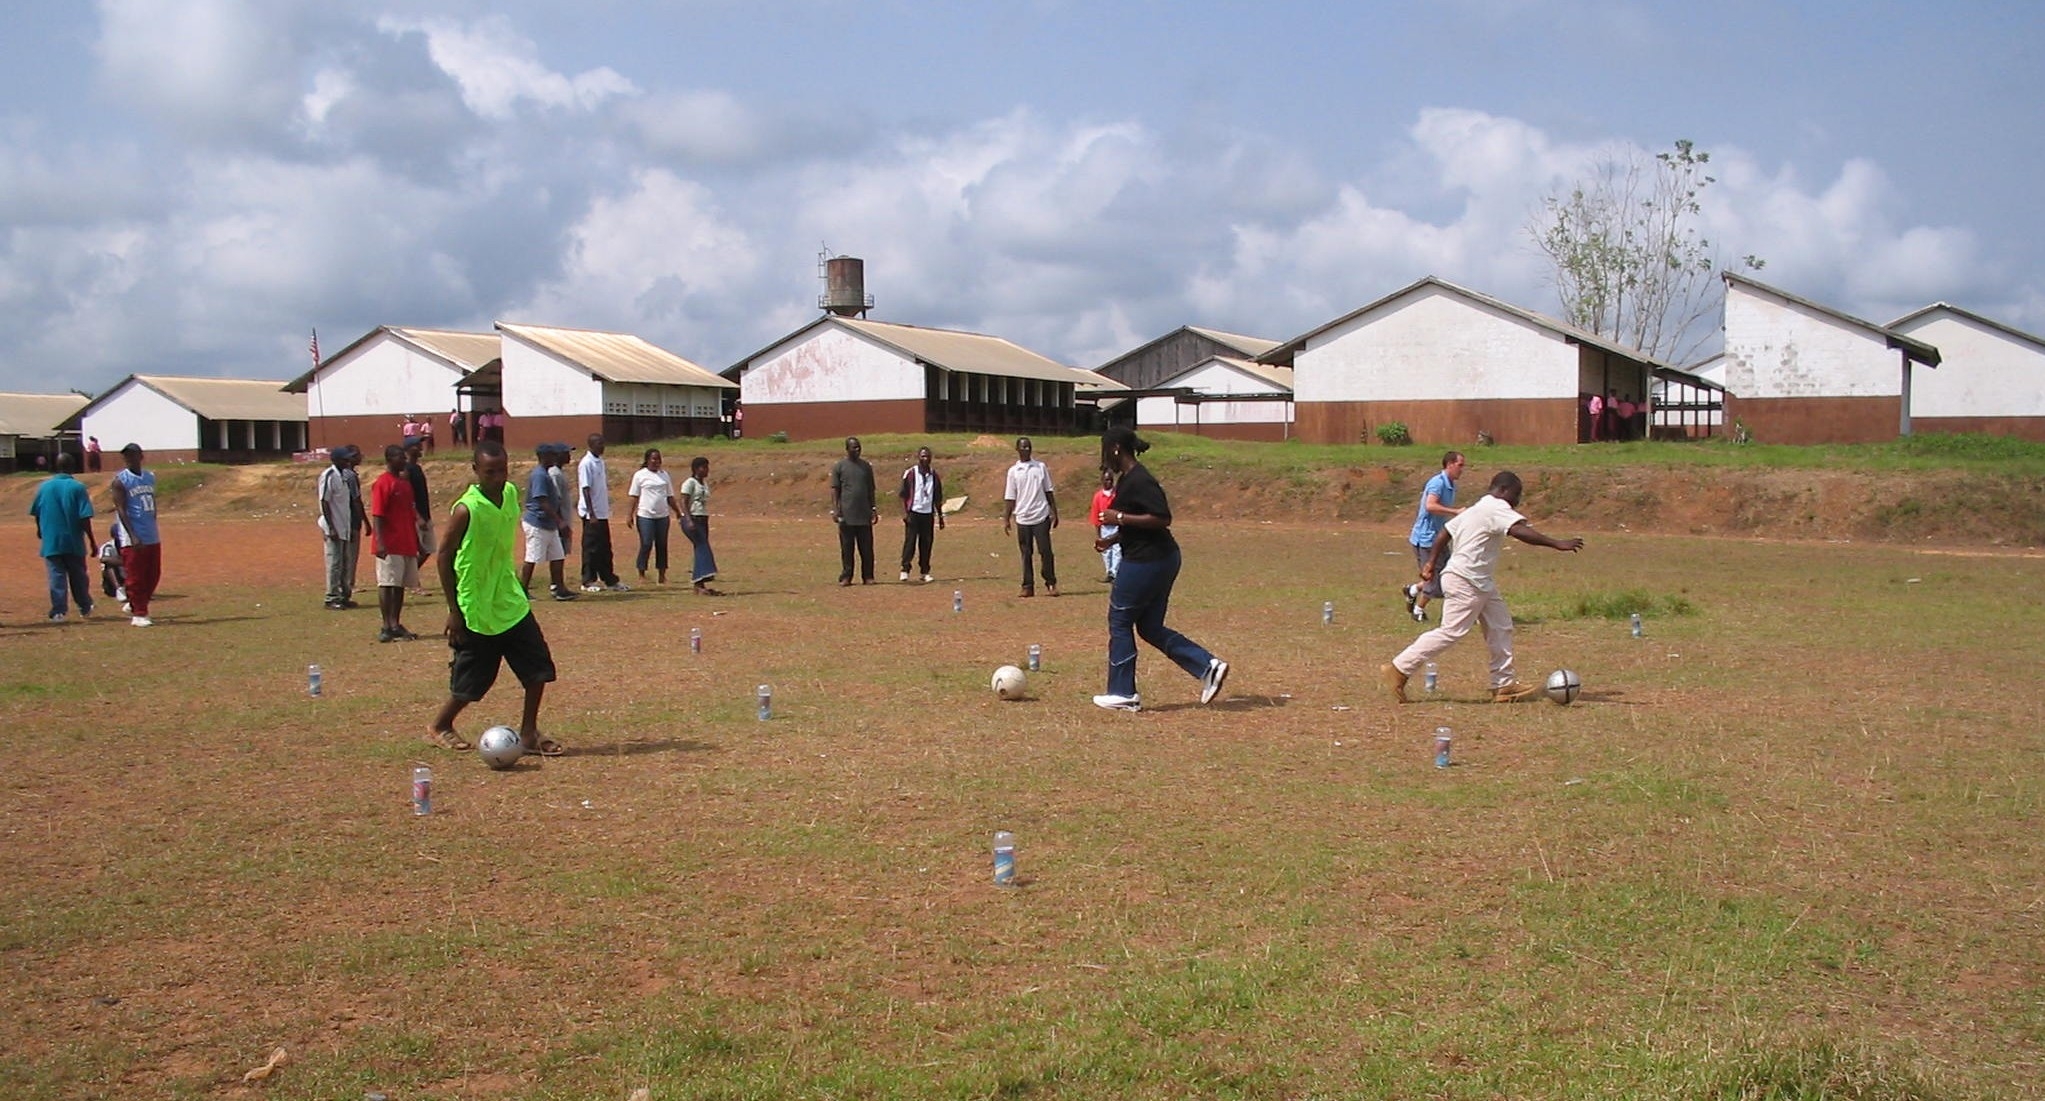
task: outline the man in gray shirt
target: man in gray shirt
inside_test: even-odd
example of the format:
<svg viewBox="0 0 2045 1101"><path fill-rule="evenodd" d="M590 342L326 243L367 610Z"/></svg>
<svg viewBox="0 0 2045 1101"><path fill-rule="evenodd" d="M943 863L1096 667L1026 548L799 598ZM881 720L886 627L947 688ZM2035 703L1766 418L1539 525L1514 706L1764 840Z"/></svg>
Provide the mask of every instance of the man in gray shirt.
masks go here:
<svg viewBox="0 0 2045 1101"><path fill-rule="evenodd" d="M848 437L845 442L846 457L834 464L831 474L832 518L837 525L841 555L840 587L852 584L854 551L856 547L860 561L861 584L874 584L873 545L873 526L878 520L875 479L871 465L861 457L862 445L858 437Z"/></svg>

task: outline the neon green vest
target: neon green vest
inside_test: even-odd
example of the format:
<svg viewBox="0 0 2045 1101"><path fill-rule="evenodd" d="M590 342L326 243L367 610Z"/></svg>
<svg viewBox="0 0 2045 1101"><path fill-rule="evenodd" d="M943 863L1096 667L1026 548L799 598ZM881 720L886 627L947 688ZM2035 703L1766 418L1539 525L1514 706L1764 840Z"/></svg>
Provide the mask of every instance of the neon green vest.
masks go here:
<svg viewBox="0 0 2045 1101"><path fill-rule="evenodd" d="M515 626L530 612L530 604L514 567L514 549L519 539L520 505L516 488L506 481L501 504L492 504L473 483L456 502L469 512L468 529L454 558L457 603L471 632L489 635L500 635Z"/></svg>

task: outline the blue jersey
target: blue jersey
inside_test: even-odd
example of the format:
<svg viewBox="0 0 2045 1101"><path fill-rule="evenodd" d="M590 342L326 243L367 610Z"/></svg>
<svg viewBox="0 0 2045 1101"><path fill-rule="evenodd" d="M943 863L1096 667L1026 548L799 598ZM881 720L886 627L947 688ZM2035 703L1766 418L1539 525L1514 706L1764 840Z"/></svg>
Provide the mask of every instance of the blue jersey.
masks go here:
<svg viewBox="0 0 2045 1101"><path fill-rule="evenodd" d="M1420 548L1431 548L1447 519L1430 513L1427 508L1428 496L1436 496L1441 506L1453 507L1455 487L1446 470L1439 472L1427 482L1420 499L1415 522L1409 537L1409 543Z"/></svg>
<svg viewBox="0 0 2045 1101"><path fill-rule="evenodd" d="M156 481L154 473L146 470L138 474L125 469L115 474L113 481L124 489L125 502L119 513L120 522L127 533L129 542L135 545L152 545L160 542L156 511Z"/></svg>
<svg viewBox="0 0 2045 1101"><path fill-rule="evenodd" d="M556 508L560 508L560 502L554 499L556 495L554 483L548 468L544 466L537 466L530 475L526 503L522 517L524 522L536 529L552 531L557 528L556 522L540 503L543 499L553 501Z"/></svg>

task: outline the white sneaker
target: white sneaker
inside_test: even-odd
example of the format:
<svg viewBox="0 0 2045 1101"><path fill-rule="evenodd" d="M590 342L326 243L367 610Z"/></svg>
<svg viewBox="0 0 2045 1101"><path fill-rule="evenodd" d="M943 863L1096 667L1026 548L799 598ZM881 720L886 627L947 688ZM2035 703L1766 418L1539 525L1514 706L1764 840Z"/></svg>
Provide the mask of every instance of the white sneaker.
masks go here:
<svg viewBox="0 0 2045 1101"><path fill-rule="evenodd" d="M906 571L901 571L899 578L899 582L908 582L910 579L910 574Z"/></svg>
<svg viewBox="0 0 2045 1101"><path fill-rule="evenodd" d="M926 574L921 575L921 582L927 584L933 582L934 579L932 575L926 573Z"/></svg>
<svg viewBox="0 0 2045 1101"><path fill-rule="evenodd" d="M631 591L630 585L620 582L608 586L608 591L619 592L626 592Z"/></svg>
<svg viewBox="0 0 2045 1101"><path fill-rule="evenodd" d="M581 591L585 593L599 593L604 591L604 586L595 582L581 586Z"/></svg>
<svg viewBox="0 0 2045 1101"><path fill-rule="evenodd" d="M115 598L123 603L125 609L127 599L124 587L118 585L114 594Z"/></svg>
<svg viewBox="0 0 2045 1101"><path fill-rule="evenodd" d="M66 613L53 613L48 616L48 621L54 623L61 623L65 622L67 618Z"/></svg>
<svg viewBox="0 0 2045 1101"><path fill-rule="evenodd" d="M1210 703L1221 691L1229 672L1229 664L1217 658L1212 658L1206 674L1202 678L1202 689L1199 700L1203 704Z"/></svg>
<svg viewBox="0 0 2045 1101"><path fill-rule="evenodd" d="M132 614L132 607L130 603L124 599L123 599L120 606L121 610L124 614Z"/></svg>
<svg viewBox="0 0 2045 1101"><path fill-rule="evenodd" d="M1141 707L1139 696L1123 696L1111 694L1103 694L1092 697L1095 705L1104 709L1123 711L1139 711Z"/></svg>
<svg viewBox="0 0 2045 1101"><path fill-rule="evenodd" d="M150 618L138 615L131 618L131 625L135 627L153 627L153 622Z"/></svg>

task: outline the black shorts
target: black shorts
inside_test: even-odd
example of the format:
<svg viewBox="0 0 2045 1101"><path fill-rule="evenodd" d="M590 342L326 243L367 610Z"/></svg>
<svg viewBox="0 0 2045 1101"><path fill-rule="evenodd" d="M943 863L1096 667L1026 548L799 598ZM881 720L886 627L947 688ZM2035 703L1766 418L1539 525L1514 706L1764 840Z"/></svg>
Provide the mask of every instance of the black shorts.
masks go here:
<svg viewBox="0 0 2045 1101"><path fill-rule="evenodd" d="M466 645L450 644L451 650L449 690L455 699L471 702L482 700L495 682L501 662L509 664L515 676L526 686L553 682L557 674L550 650L534 616L530 611L520 622L501 634L489 635L468 631Z"/></svg>

